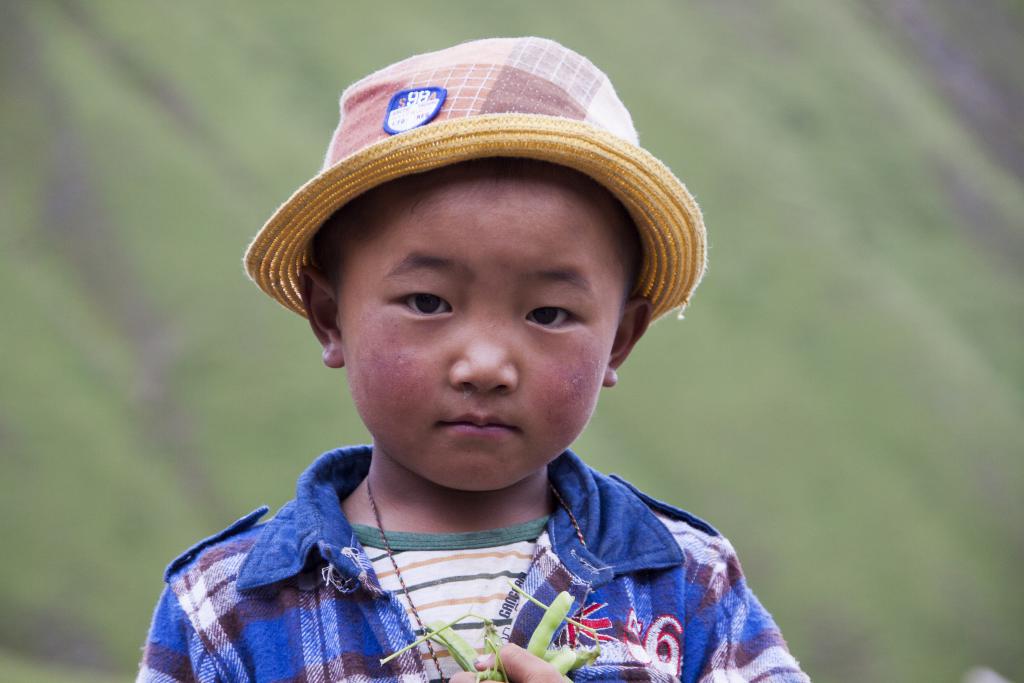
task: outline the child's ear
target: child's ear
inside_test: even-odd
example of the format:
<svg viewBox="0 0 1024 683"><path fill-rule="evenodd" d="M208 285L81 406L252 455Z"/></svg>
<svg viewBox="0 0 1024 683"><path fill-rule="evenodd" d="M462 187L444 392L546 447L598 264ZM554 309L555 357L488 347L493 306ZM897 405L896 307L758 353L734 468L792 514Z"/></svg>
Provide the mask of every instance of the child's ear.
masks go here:
<svg viewBox="0 0 1024 683"><path fill-rule="evenodd" d="M305 265L301 272L301 293L303 305L312 330L323 347L323 362L327 367L340 368L344 366L344 358L341 331L338 313L337 293L329 279L315 267Z"/></svg>
<svg viewBox="0 0 1024 683"><path fill-rule="evenodd" d="M620 322L614 338L608 365L606 367L603 383L603 387L614 387L618 380L616 370L626 359L636 343L648 328L651 320L652 306L650 301L642 297L631 297L625 304Z"/></svg>

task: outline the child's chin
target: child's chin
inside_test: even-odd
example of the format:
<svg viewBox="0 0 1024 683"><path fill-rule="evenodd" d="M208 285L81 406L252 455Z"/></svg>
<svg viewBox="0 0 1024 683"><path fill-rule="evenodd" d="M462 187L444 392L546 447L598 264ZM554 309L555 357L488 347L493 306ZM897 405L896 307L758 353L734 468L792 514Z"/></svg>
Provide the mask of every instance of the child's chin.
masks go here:
<svg viewBox="0 0 1024 683"><path fill-rule="evenodd" d="M446 478L438 483L443 486L454 491L473 493L477 493L496 492L506 488L515 483L503 479L491 477L460 477L454 479L450 478Z"/></svg>
<svg viewBox="0 0 1024 683"><path fill-rule="evenodd" d="M480 493L491 492L499 492L513 486L525 478L530 474L509 473L507 469L495 471L494 467L477 469L469 467L462 470L456 477L449 472L436 478L435 483L455 491Z"/></svg>

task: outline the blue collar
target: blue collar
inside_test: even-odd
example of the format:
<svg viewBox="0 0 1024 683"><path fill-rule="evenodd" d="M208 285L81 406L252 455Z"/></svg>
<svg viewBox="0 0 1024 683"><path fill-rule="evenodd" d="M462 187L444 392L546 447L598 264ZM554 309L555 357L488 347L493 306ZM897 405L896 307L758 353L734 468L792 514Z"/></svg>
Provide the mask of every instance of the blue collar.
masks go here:
<svg viewBox="0 0 1024 683"><path fill-rule="evenodd" d="M687 521L714 535L714 530L682 512L644 496L616 476L608 477L592 469L569 450L548 465L549 478L577 519L587 545L581 544L567 512L560 508L552 515L547 528L556 557L572 572L596 588L620 574L678 566L684 557L673 537L651 511L649 505L673 516L686 515ZM262 526L262 532L242 564L236 585L240 591L269 585L290 578L316 560L311 555L315 550L340 573L339 584L380 590L365 555L341 509L341 502L365 477L369 469L371 449L368 445L333 450L322 455L298 478L296 498L284 506L272 520Z"/></svg>

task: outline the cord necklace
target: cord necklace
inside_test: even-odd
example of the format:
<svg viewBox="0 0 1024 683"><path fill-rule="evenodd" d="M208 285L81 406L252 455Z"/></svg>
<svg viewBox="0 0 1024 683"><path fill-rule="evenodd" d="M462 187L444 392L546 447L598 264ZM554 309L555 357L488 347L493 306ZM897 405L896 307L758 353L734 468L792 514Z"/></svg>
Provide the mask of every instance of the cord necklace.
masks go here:
<svg viewBox="0 0 1024 683"><path fill-rule="evenodd" d="M419 628L421 633L427 634L426 627L411 597L410 593L399 568L386 534L384 530L379 511L372 493L368 477L366 483L367 496L387 555L390 561ZM559 492L549 480L549 487L561 506L567 513L579 540L586 547L585 541L579 525L571 510ZM430 640L425 641L431 658L435 665L442 683L447 683L442 671L437 655Z"/></svg>

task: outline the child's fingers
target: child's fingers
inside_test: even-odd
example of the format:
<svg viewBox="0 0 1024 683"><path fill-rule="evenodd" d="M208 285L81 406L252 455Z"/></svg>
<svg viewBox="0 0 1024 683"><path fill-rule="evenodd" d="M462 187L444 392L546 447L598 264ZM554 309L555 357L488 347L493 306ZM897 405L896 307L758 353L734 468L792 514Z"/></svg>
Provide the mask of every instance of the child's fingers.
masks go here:
<svg viewBox="0 0 1024 683"><path fill-rule="evenodd" d="M564 679L561 673L542 658L534 656L519 646L512 644L507 644L501 650L499 654L505 671L510 683L563 683Z"/></svg>
<svg viewBox="0 0 1024 683"><path fill-rule="evenodd" d="M482 655L474 659L474 665L478 672L482 672L486 670L494 668L494 659L493 655ZM478 675L471 672L464 671L457 674L450 679L450 683L476 683L478 679Z"/></svg>
<svg viewBox="0 0 1024 683"><path fill-rule="evenodd" d="M478 683L481 681L500 681L504 682L505 680L499 672L493 669L487 670L488 666L481 666L478 661L477 668L480 670L476 673L461 671L450 679L450 683Z"/></svg>
<svg viewBox="0 0 1024 683"><path fill-rule="evenodd" d="M509 683L564 683L566 679L552 665L517 645L507 644L501 648L499 655L504 669L507 675ZM451 678L451 683L475 683L476 679L475 673L462 672ZM493 654L478 658L476 668L481 670L494 666Z"/></svg>

